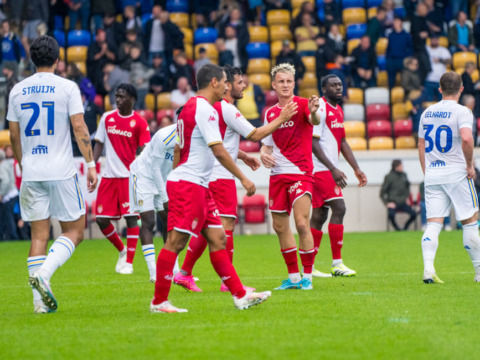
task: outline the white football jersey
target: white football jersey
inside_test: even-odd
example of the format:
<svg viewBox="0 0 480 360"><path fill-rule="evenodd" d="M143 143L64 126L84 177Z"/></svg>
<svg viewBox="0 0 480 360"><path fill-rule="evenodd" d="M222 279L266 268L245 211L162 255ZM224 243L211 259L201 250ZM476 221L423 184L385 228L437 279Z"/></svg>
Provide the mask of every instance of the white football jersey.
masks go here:
<svg viewBox="0 0 480 360"><path fill-rule="evenodd" d="M445 184L457 182L465 178L467 174L466 167L466 162L463 153L460 133L460 129L467 127L472 129L473 123L473 114L467 107L460 105L455 101L451 100L443 100L426 109L422 114L419 127L419 138L425 138L425 185L430 185Z"/></svg>
<svg viewBox="0 0 480 360"><path fill-rule="evenodd" d="M237 162L240 140L240 135L246 138L257 130L240 112L235 106L226 100L224 99L214 104L214 107L217 111L219 116L219 127L223 140L224 146L234 161ZM214 167L210 181L214 181L218 179L234 179L233 175L215 159Z"/></svg>
<svg viewBox="0 0 480 360"><path fill-rule="evenodd" d="M21 134L23 181L48 181L63 180L73 177L76 172L73 161L70 127L70 116L84 112L82 100L78 86L74 82L49 73L42 72L34 74L14 86L10 94L7 121L18 122Z"/></svg>

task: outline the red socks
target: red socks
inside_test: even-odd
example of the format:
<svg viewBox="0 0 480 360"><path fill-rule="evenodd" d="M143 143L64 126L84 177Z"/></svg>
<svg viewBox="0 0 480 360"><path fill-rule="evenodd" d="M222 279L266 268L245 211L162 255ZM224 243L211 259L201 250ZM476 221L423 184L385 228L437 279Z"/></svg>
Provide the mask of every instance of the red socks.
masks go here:
<svg viewBox="0 0 480 360"><path fill-rule="evenodd" d="M306 250L301 250L300 248L299 252L301 260L303 266L303 270L304 274L310 274L312 273L315 256L315 252L314 249Z"/></svg>
<svg viewBox="0 0 480 360"><path fill-rule="evenodd" d="M126 262L132 265L135 254L139 236L139 226L132 228L127 228L127 257Z"/></svg>
<svg viewBox="0 0 480 360"><path fill-rule="evenodd" d="M199 259L205 250L207 246L207 242L205 238L199 233L198 237L192 236L190 240L188 245L188 249L181 269L184 276L191 276L193 268L198 259Z"/></svg>
<svg viewBox="0 0 480 360"><path fill-rule="evenodd" d="M211 252L210 255L211 262L215 270L220 277L223 282L229 289L232 295L238 298L245 296L246 292L229 258L226 250L218 250L220 251ZM157 274L157 280L158 278L158 272Z"/></svg>
<svg viewBox="0 0 480 360"><path fill-rule="evenodd" d="M343 244L343 240L344 226L341 224L335 224L329 223L328 227L328 231L330 239L332 254L332 259L334 260L341 259L341 251Z"/></svg>
<svg viewBox="0 0 480 360"><path fill-rule="evenodd" d="M283 256L286 264L287 265L288 273L290 274L295 273L299 273L298 263L297 256L297 247L291 247L293 248L283 249L281 251Z"/></svg>
<svg viewBox="0 0 480 360"><path fill-rule="evenodd" d="M225 230L226 236L227 237L226 244L226 249L231 262L233 263L233 254L234 250L233 235L233 231L229 230Z"/></svg>
<svg viewBox="0 0 480 360"><path fill-rule="evenodd" d="M156 273L157 279L156 279L154 296L153 303L155 305L161 304L163 302L168 300L168 295L170 290L173 277L173 269L177 258L177 254L163 248L162 249L159 254L157 262Z"/></svg>
<svg viewBox="0 0 480 360"><path fill-rule="evenodd" d="M318 253L319 249L323 235L323 232L314 228L311 228L312 235L313 237L314 247L314 251L315 257Z"/></svg>
<svg viewBox="0 0 480 360"><path fill-rule="evenodd" d="M112 223L110 223L104 230L100 229L101 231L104 235L117 249L120 252L124 250L124 245L121 239L117 233Z"/></svg>

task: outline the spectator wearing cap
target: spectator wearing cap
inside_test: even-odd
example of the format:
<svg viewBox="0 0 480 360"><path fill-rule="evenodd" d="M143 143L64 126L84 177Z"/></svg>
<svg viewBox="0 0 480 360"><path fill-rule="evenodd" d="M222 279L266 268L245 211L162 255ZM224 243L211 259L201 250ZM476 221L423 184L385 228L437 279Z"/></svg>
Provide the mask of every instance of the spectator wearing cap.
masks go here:
<svg viewBox="0 0 480 360"><path fill-rule="evenodd" d="M70 24L69 29L71 30L75 30L77 22L80 16L81 22L81 30L89 30L89 23L88 23L90 16L90 0L63 0L68 5L69 9L69 14L68 12Z"/></svg>
<svg viewBox="0 0 480 360"><path fill-rule="evenodd" d="M149 91L154 94L157 95L162 92L165 92L169 90L169 76L168 71L163 64L163 58L160 54L155 54L153 58L153 68L154 72L149 82Z"/></svg>
<svg viewBox="0 0 480 360"><path fill-rule="evenodd" d="M2 33L2 61L4 65L8 63L12 64L16 78L18 75L18 67L21 60L26 58L26 54L23 45L18 37L10 28L10 22L7 20L3 20L1 25Z"/></svg>
<svg viewBox="0 0 480 360"><path fill-rule="evenodd" d="M384 6L379 6L376 15L368 21L367 26L367 34L370 38L371 44L377 44L378 39L385 36L385 26L384 26L386 15L386 10Z"/></svg>
<svg viewBox="0 0 480 360"><path fill-rule="evenodd" d="M218 62L219 66L229 65L233 66L234 58L232 51L227 49L225 43L225 39L221 38L218 38L215 43L219 55Z"/></svg>
<svg viewBox="0 0 480 360"><path fill-rule="evenodd" d="M320 32L319 26L314 25L314 22L310 13L306 12L302 15L300 26L296 28L294 33L297 45L297 53L301 56L313 56L316 50L316 46L315 39Z"/></svg>
<svg viewBox="0 0 480 360"><path fill-rule="evenodd" d="M377 64L375 49L371 45L370 38L367 34L361 37L360 45L353 50L352 55L353 60L351 64L351 69L355 86L363 88L376 86L375 72L375 68Z"/></svg>
<svg viewBox="0 0 480 360"><path fill-rule="evenodd" d="M467 22L467 15L462 10L457 14L455 23L449 28L448 38L449 38L450 51L453 53L463 51L473 51L478 53L477 49L475 48L473 31L470 27Z"/></svg>
<svg viewBox="0 0 480 360"><path fill-rule="evenodd" d="M176 89L171 92L171 101L172 107L175 111L186 103L191 97L195 96L195 94L192 90L187 78L185 77L180 77L177 82Z"/></svg>
<svg viewBox="0 0 480 360"><path fill-rule="evenodd" d="M14 214L14 208L17 203L19 198L18 194L19 194L15 184L15 180L13 162L7 159L4 150L0 149L0 230L0 240L19 240Z"/></svg>
<svg viewBox="0 0 480 360"><path fill-rule="evenodd" d="M431 37L430 46L427 46L427 50L429 57L431 67L431 71L427 75L425 82L425 101L434 101L432 100L440 101L442 98L438 89L441 76L447 71L447 67L451 64L452 58L448 49L439 45L439 37L435 35Z"/></svg>
<svg viewBox="0 0 480 360"><path fill-rule="evenodd" d="M102 29L98 29L96 35L95 40L96 41L90 44L87 54L87 75L93 84L98 93L105 95L107 92L104 87L103 74L104 65L110 62L114 62L116 59L115 51L109 47L106 41L106 32Z"/></svg>
<svg viewBox="0 0 480 360"><path fill-rule="evenodd" d="M431 70L430 62L428 54L426 48L426 40L429 36L429 28L427 19L428 9L426 4L422 2L419 2L416 9L416 12L412 19L411 26L411 31L413 44L414 56L418 59L419 63L419 76L423 84L427 75Z"/></svg>
<svg viewBox="0 0 480 360"><path fill-rule="evenodd" d="M197 73L200 68L207 64L211 64L211 60L207 57L207 53L205 48L204 47L200 47L199 52L199 56L197 60L195 61L194 66L195 73Z"/></svg>
<svg viewBox="0 0 480 360"><path fill-rule="evenodd" d="M406 57L411 56L413 52L412 39L409 33L406 32L403 28L403 19L396 17L393 24L393 29L388 38L388 44L386 54L388 79L389 87L392 88L395 86L396 77L397 73L402 71L403 67L403 62Z"/></svg>
<svg viewBox="0 0 480 360"><path fill-rule="evenodd" d="M284 63L289 63L295 67L295 80L296 84L295 91L297 91L298 87L301 83L305 72L305 67L303 62L300 56L295 51L290 48L290 40L284 40L282 44L282 48L279 54L276 59L276 64L278 65Z"/></svg>
<svg viewBox="0 0 480 360"><path fill-rule="evenodd" d="M6 62L3 66L2 72L6 79L5 100L5 116L8 112L9 100L9 95L14 86L18 81L18 80L15 74L16 67L15 66L12 62ZM9 129L9 122L5 120L5 129Z"/></svg>
<svg viewBox="0 0 480 360"><path fill-rule="evenodd" d="M265 96L261 88L256 84L249 82L247 74L242 74L243 80L247 87L243 90L243 98L238 100L237 100L236 104L238 109L244 116L247 120L251 122L253 126L258 127L263 126L263 119L261 119L261 115L264 109L265 105Z"/></svg>
<svg viewBox="0 0 480 360"><path fill-rule="evenodd" d="M324 0L325 25L328 30L330 28L332 24L340 24L342 20L342 9L339 1L329 0Z"/></svg>
<svg viewBox="0 0 480 360"><path fill-rule="evenodd" d="M246 50L246 46L250 41L250 37L247 25L242 18L242 13L238 7L234 7L231 12L228 20L221 23L219 29L219 37L226 39L226 48L232 51L234 58L234 66L241 68L245 73L248 65L248 54Z"/></svg>

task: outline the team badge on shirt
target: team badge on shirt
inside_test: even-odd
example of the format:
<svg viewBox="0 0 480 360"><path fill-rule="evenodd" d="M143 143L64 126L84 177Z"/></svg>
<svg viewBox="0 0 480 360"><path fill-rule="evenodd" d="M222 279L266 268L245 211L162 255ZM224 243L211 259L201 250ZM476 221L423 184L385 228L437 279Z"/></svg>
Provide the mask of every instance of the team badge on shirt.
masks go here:
<svg viewBox="0 0 480 360"><path fill-rule="evenodd" d="M138 205L141 206L143 205L143 200L138 200Z"/></svg>
<svg viewBox="0 0 480 360"><path fill-rule="evenodd" d="M133 128L136 124L136 121L135 120L131 120L130 122L130 126Z"/></svg>
<svg viewBox="0 0 480 360"><path fill-rule="evenodd" d="M102 205L98 205L97 210L97 212L101 214L103 211L103 206Z"/></svg>
<svg viewBox="0 0 480 360"><path fill-rule="evenodd" d="M337 186L335 186L334 190L336 195L339 195L340 193L340 188Z"/></svg>
<svg viewBox="0 0 480 360"><path fill-rule="evenodd" d="M197 227L198 223L198 218L195 218L192 222L192 230L193 230Z"/></svg>

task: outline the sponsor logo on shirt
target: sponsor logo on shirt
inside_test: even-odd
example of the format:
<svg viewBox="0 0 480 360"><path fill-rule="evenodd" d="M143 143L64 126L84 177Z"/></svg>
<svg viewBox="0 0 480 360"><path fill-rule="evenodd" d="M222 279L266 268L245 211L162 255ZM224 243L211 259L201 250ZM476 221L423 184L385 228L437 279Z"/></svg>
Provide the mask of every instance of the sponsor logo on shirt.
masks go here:
<svg viewBox="0 0 480 360"><path fill-rule="evenodd" d="M446 166L446 163L442 160L436 160L432 162L431 162L429 166L430 167L442 167Z"/></svg>
<svg viewBox="0 0 480 360"><path fill-rule="evenodd" d="M43 145L38 145L32 149L32 155L44 154L48 154L48 147Z"/></svg>
<svg viewBox="0 0 480 360"><path fill-rule="evenodd" d="M236 116L237 119L241 117L242 116L239 111L238 113L237 111Z"/></svg>
<svg viewBox="0 0 480 360"><path fill-rule="evenodd" d="M332 129L335 128L344 128L344 124L340 122L339 123L337 119L335 119L335 120L331 122L330 126Z"/></svg>
<svg viewBox="0 0 480 360"><path fill-rule="evenodd" d="M290 186L289 190L288 190L290 194L293 194L296 190L298 188L303 185L301 181L299 181L294 184L295 185ZM300 188L299 190L301 190ZM298 195L298 192L297 193Z"/></svg>
<svg viewBox="0 0 480 360"><path fill-rule="evenodd" d="M291 121L288 121L282 124L279 128L280 129L284 128L293 127L294 125L294 121L290 120Z"/></svg>
<svg viewBox="0 0 480 360"><path fill-rule="evenodd" d="M122 205L123 208L129 208L129 202L124 202Z"/></svg>
<svg viewBox="0 0 480 360"><path fill-rule="evenodd" d="M329 110L328 116L334 116L334 114L330 111Z"/></svg>
<svg viewBox="0 0 480 360"><path fill-rule="evenodd" d="M270 113L269 118L271 118L275 116L275 114L274 113Z"/></svg>
<svg viewBox="0 0 480 360"><path fill-rule="evenodd" d="M214 116L212 115L211 115L208 120L209 121L215 121L216 120Z"/></svg>
<svg viewBox="0 0 480 360"><path fill-rule="evenodd" d="M133 137L132 132L127 131L125 130L121 130L116 128L116 125L112 126L108 126L107 129L107 133L115 135L125 136L128 137Z"/></svg>
<svg viewBox="0 0 480 360"><path fill-rule="evenodd" d="M212 212L212 214L214 217L218 217L219 215L219 211L220 210L216 209Z"/></svg>

